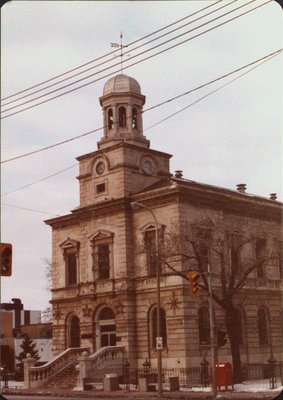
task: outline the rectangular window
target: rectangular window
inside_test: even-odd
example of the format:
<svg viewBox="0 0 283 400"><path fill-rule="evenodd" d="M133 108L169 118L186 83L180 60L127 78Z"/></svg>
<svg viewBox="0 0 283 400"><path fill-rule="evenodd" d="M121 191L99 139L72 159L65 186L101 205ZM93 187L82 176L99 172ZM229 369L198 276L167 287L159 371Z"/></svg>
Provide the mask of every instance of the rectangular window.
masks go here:
<svg viewBox="0 0 283 400"><path fill-rule="evenodd" d="M107 244L102 244L97 246L97 254L98 274L98 278L101 279L108 279L110 276L110 256L109 245Z"/></svg>
<svg viewBox="0 0 283 400"><path fill-rule="evenodd" d="M149 230L145 232L145 245L147 257L148 276L156 276L157 267L156 246L156 234L155 230Z"/></svg>
<svg viewBox="0 0 283 400"><path fill-rule="evenodd" d="M210 327L209 312L207 307L201 307L199 310L199 341L200 345L206 345L210 344Z"/></svg>
<svg viewBox="0 0 283 400"><path fill-rule="evenodd" d="M266 247L266 240L264 239L259 239L256 241L255 252L255 257L257 276L259 278L263 278L264 276L264 259Z"/></svg>
<svg viewBox="0 0 283 400"><path fill-rule="evenodd" d="M208 268L209 258L209 245L211 241L211 230L207 228L199 228L201 227L197 228L196 237L196 250L198 253L200 260L200 270L204 272L207 272Z"/></svg>
<svg viewBox="0 0 283 400"><path fill-rule="evenodd" d="M202 266L202 271L207 272L208 270L208 246L205 242L201 241L200 240L199 247L199 253Z"/></svg>
<svg viewBox="0 0 283 400"><path fill-rule="evenodd" d="M280 279L283 279L283 243L282 241L278 241L278 257L279 273Z"/></svg>
<svg viewBox="0 0 283 400"><path fill-rule="evenodd" d="M66 253L65 257L66 269L66 284L68 285L72 285L77 284L77 257L76 253Z"/></svg>
<svg viewBox="0 0 283 400"><path fill-rule="evenodd" d="M107 190L106 189L105 183L101 183L101 184L96 185L96 193L99 194L103 193Z"/></svg>

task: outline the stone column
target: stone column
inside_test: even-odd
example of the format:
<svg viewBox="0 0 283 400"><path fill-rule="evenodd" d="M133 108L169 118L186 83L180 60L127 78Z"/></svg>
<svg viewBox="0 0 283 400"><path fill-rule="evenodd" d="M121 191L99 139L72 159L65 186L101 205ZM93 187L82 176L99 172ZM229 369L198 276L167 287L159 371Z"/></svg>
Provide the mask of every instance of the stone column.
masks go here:
<svg viewBox="0 0 283 400"><path fill-rule="evenodd" d="M91 360L89 359L89 355L87 351L84 351L78 359L79 363L79 378L78 387L80 390L84 390L84 384L85 378L90 378L91 376Z"/></svg>
<svg viewBox="0 0 283 400"><path fill-rule="evenodd" d="M30 353L26 353L26 358L22 360L24 365L24 388L27 389L31 388L30 372L30 368L34 366L36 362L36 358L32 358Z"/></svg>

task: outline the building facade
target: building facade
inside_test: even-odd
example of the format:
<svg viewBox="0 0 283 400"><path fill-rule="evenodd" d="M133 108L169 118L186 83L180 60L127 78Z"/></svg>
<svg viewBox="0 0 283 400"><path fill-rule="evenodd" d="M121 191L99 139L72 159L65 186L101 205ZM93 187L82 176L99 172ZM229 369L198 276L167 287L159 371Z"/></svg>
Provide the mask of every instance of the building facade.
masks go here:
<svg viewBox="0 0 283 400"><path fill-rule="evenodd" d="M156 367L156 303L157 295L156 268L160 268L161 335L163 340L162 358L164 367L188 367L199 365L203 357L210 354L207 282L207 265L211 265L213 290L222 299L228 289L235 311L242 362L266 362L272 354L279 362L282 356L282 205L274 195L269 199L248 194L244 185L239 185L237 190L230 190L196 182L183 178L181 171L170 172L170 155L150 148L150 143L143 134L142 108L146 101L136 79L120 74L106 82L100 102L104 118L104 133L96 151L78 157L79 165L80 205L67 215L50 219L46 223L52 227L52 271L53 351L56 356L69 347L88 347L92 354L104 346L123 346L132 367L140 367L147 358ZM190 296L187 272L193 269L203 273L202 289L196 297ZM215 302L214 315L217 327L225 330L225 317L222 305ZM219 351L219 359L231 361L229 341ZM156 236L158 232L158 262L156 256ZM133 202L141 204L138 210L132 207Z"/></svg>
<svg viewBox="0 0 283 400"><path fill-rule="evenodd" d="M18 361L16 357L22 352L21 346L26 335L35 342L35 350L38 350L39 363L44 363L49 361L53 358L52 349L52 330L51 323L41 323L41 311L37 310L25 310L21 300L17 298L13 298L11 303L0 303L0 327L1 365L6 367L9 372L15 371Z"/></svg>

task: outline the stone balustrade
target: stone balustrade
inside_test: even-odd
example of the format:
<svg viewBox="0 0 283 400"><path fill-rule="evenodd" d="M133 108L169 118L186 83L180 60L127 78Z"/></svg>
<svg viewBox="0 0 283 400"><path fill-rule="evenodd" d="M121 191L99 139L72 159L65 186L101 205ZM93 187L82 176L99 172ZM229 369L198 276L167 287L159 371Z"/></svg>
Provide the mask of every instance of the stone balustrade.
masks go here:
<svg viewBox="0 0 283 400"><path fill-rule="evenodd" d="M88 348L69 348L62 353L51 361L47 363L42 366L36 367L29 362L29 358L23 360L25 364L28 371L25 375L25 387L30 388L42 387L54 376L67 367L74 363L78 362L78 358L83 352L88 350Z"/></svg>
<svg viewBox="0 0 283 400"><path fill-rule="evenodd" d="M104 364L110 360L119 359L123 358L123 355L125 350L123 346L106 346L108 347L103 347L96 352L88 358L91 360L91 368L94 369L98 369L102 368Z"/></svg>

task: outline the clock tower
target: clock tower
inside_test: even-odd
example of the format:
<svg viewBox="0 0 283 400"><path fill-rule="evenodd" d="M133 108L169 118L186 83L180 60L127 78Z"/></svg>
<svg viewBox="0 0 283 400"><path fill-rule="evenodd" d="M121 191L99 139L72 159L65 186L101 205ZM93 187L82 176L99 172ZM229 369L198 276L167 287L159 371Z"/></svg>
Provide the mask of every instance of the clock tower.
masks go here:
<svg viewBox="0 0 283 400"><path fill-rule="evenodd" d="M104 87L103 94L100 98L100 102L103 112L104 135L98 143L98 150L77 158L80 163L80 174L78 178L80 182L80 206L83 207L103 201L126 197L140 191L165 178L170 176L169 163L171 155L150 149L150 143L143 134L143 108L146 98L142 95L139 83L134 79L124 74L119 74L107 81Z"/></svg>

